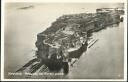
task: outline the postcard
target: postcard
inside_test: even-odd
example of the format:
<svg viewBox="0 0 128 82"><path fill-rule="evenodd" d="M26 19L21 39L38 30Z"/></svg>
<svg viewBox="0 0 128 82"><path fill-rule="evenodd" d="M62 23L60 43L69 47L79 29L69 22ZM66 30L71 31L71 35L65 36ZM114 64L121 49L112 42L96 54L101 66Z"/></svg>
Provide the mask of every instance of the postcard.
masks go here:
<svg viewBox="0 0 128 82"><path fill-rule="evenodd" d="M2 4L3 13L2 14L2 31L1 54L1 80L14 81L47 81L45 80L56 81L60 80L69 81L74 81L72 80L79 81L92 81L96 80L98 81L102 80L113 81L113 80L122 81L126 80L127 74L126 75L127 55L127 36L127 4L125 0L106 0L100 1L94 0L95 2L89 0L81 1L76 0L74 1L56 1L54 2L33 0L31 1L21 0L5 0Z"/></svg>

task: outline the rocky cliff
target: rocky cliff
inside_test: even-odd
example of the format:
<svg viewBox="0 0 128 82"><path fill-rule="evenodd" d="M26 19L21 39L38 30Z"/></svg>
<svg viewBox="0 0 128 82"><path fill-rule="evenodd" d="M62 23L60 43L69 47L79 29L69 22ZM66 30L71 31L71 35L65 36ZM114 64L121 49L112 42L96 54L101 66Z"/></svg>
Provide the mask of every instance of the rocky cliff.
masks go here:
<svg viewBox="0 0 128 82"><path fill-rule="evenodd" d="M116 14L118 13L110 12L104 12L102 13L82 13L78 14L64 15L60 17L54 22L53 22L51 26L44 31L38 34L37 37L36 47L38 48L37 53L37 57L40 58L45 58L49 57L50 54L56 53L60 52L58 50L62 49L63 52L70 50L71 48L75 48L80 47L83 43L87 42L89 35L93 32L95 32L107 27L108 25L117 24L120 22L120 15Z"/></svg>

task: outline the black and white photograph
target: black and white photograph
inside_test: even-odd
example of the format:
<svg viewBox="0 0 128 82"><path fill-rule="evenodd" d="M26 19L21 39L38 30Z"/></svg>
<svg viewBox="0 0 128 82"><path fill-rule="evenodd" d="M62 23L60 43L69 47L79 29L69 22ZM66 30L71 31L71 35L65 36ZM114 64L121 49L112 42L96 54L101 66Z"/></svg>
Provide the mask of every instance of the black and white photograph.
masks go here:
<svg viewBox="0 0 128 82"><path fill-rule="evenodd" d="M67 3L63 2L59 3L39 2L5 2L4 5L4 33L3 31L4 37L4 42L3 47L4 45L3 53L1 57L3 66L1 76L5 79L13 80L14 79L40 79L44 80L51 79L55 80L64 79L69 80L74 79L72 80L79 79L105 79L107 80L112 79L116 80L117 79L121 80L125 78L125 64L124 66L125 60L125 33L126 28L125 23L127 23L125 20L125 13L127 12L125 8L125 3L119 2L106 2L102 3L98 2L92 3L88 2L84 3L80 2L80 3L67 2Z"/></svg>

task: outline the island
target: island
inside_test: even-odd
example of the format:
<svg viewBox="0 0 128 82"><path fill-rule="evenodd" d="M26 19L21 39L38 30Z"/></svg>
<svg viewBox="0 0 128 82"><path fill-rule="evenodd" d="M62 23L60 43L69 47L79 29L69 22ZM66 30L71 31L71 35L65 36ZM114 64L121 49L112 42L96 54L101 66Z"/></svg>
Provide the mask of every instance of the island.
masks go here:
<svg viewBox="0 0 128 82"><path fill-rule="evenodd" d="M98 41L98 40L91 41L91 39L92 33L97 32L108 27L108 26L115 25L113 24L119 25L119 23L123 21L123 17L122 19L121 15L124 14L124 11L118 8L99 8L101 9L96 9L96 13L86 13L72 14L64 15L56 19L56 21L51 24L51 26L44 31L40 33L37 34L37 40L35 44L37 48L37 50L35 53L36 58L35 58L31 60L17 71L17 72L22 71L29 67L30 67L29 70L30 73L35 73L38 69L42 70L39 72L43 72L46 69L51 72L59 72L62 68L64 74L68 74L70 65L71 66L73 66L74 63L81 57L82 53L86 52L89 47L90 47Z"/></svg>

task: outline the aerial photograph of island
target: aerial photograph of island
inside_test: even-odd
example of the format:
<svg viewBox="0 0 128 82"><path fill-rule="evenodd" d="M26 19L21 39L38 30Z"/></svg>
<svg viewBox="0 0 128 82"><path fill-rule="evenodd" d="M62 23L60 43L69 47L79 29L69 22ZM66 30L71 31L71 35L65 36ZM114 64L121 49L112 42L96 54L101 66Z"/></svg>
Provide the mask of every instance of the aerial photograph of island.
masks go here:
<svg viewBox="0 0 128 82"><path fill-rule="evenodd" d="M124 3L35 3L15 2L11 3L7 2L9 3L5 3L5 12L4 23L5 21L4 30L4 78L7 79L123 79L124 77L124 18L124 14L125 12L124 7Z"/></svg>

